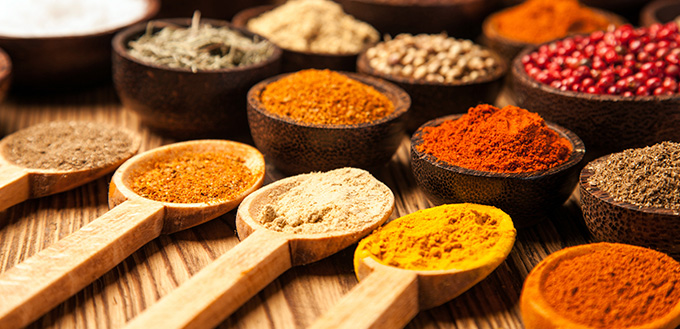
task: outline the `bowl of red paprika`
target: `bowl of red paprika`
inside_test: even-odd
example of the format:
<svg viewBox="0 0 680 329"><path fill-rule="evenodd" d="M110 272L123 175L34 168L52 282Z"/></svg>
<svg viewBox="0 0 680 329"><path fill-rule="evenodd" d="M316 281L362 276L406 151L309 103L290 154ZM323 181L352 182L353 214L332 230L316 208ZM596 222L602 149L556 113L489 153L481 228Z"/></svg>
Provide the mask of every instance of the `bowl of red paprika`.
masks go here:
<svg viewBox="0 0 680 329"><path fill-rule="evenodd" d="M468 114L447 116L427 122L414 133L411 139L411 161L413 174L419 187L434 204L469 202L496 206L510 215L516 227L526 227L537 223L549 217L552 212L566 201L573 191L578 179L579 165L585 153L585 147L577 135L563 127L544 121L534 113L512 106L501 109L483 104L469 110Z"/></svg>
<svg viewBox="0 0 680 329"><path fill-rule="evenodd" d="M251 133L256 146L265 156L268 162L287 174L296 174L314 171L325 171L342 167L356 167L370 170L379 168L389 161L403 141L405 132L403 118L410 105L410 99L407 93L395 85L377 78L355 73L310 69L292 73L282 74L265 80L252 87L248 93L247 115Z"/></svg>

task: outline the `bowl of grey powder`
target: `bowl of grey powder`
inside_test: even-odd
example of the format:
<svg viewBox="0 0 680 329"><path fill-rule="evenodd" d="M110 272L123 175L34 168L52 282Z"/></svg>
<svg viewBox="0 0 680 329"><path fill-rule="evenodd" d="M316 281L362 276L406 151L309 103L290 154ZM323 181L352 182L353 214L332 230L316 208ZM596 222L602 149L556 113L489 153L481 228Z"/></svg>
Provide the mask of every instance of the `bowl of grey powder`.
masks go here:
<svg viewBox="0 0 680 329"><path fill-rule="evenodd" d="M680 143L667 141L647 147L627 150L607 155L590 162L581 172L579 186L581 198L581 206L585 222L592 235L600 241L617 242L644 246L664 252L676 258L680 256Z"/></svg>

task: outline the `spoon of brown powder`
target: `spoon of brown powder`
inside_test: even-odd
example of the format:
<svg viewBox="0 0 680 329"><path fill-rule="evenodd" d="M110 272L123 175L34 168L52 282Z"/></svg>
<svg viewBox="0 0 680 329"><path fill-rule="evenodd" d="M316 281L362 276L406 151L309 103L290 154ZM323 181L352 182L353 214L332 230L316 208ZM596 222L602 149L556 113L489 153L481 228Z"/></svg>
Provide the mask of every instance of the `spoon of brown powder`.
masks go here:
<svg viewBox="0 0 680 329"><path fill-rule="evenodd" d="M41 197L65 191L94 180L112 171L137 152L140 146L140 137L131 131L101 123L69 121L60 121L35 125L7 136L0 141L0 211L29 199Z"/></svg>

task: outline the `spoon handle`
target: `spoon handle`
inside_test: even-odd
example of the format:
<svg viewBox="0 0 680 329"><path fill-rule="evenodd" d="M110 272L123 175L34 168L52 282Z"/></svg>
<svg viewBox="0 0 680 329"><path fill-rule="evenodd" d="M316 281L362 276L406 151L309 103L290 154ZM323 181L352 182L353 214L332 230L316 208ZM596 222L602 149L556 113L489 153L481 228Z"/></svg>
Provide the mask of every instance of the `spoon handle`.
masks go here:
<svg viewBox="0 0 680 329"><path fill-rule="evenodd" d="M2 165L0 168L0 211L4 210L12 206L29 199L30 193L29 178L29 174L25 171L18 167L9 165Z"/></svg>
<svg viewBox="0 0 680 329"><path fill-rule="evenodd" d="M0 275L0 328L15 328L24 327L111 269L139 248L160 234L163 222L164 208L161 204L126 201L68 236L58 241Z"/></svg>
<svg viewBox="0 0 680 329"><path fill-rule="evenodd" d="M379 328L404 328L410 321L419 312L418 299L418 289L417 274L407 270L389 269L382 270L376 269L355 287L334 307L321 316L310 328L314 329L331 328L348 329Z"/></svg>
<svg viewBox="0 0 680 329"><path fill-rule="evenodd" d="M287 237L261 229L254 232L236 246L218 258L173 291L130 322L125 328L129 329L134 328L144 329L153 328L212 328L220 323L258 292L292 266Z"/></svg>

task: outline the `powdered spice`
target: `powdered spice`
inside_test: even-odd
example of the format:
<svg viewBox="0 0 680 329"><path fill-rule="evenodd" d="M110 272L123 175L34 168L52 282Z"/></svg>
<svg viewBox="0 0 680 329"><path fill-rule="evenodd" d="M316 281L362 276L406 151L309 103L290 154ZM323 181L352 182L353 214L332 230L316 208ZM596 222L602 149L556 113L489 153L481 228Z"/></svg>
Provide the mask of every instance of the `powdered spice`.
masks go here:
<svg viewBox="0 0 680 329"><path fill-rule="evenodd" d="M501 109L487 104L480 104L456 120L447 120L436 126L423 128L422 138L423 142L418 147L419 151L435 156L439 160L454 165L475 170L497 172L530 172L546 170L565 162L569 157L573 149L570 142L548 127L543 119L538 114L513 106L507 106Z"/></svg>
<svg viewBox="0 0 680 329"><path fill-rule="evenodd" d="M328 70L321 70L309 69L294 73L269 84L260 95L260 99L267 111L277 115L305 123L347 125L358 124L376 121L394 112L394 105L386 96L372 87L339 73Z"/></svg>
<svg viewBox="0 0 680 329"><path fill-rule="evenodd" d="M130 177L130 187L136 194L156 201L176 203L210 203L232 199L254 184L256 176L245 165L244 159L227 154L216 152L186 152L154 162L149 165L134 172Z"/></svg>

